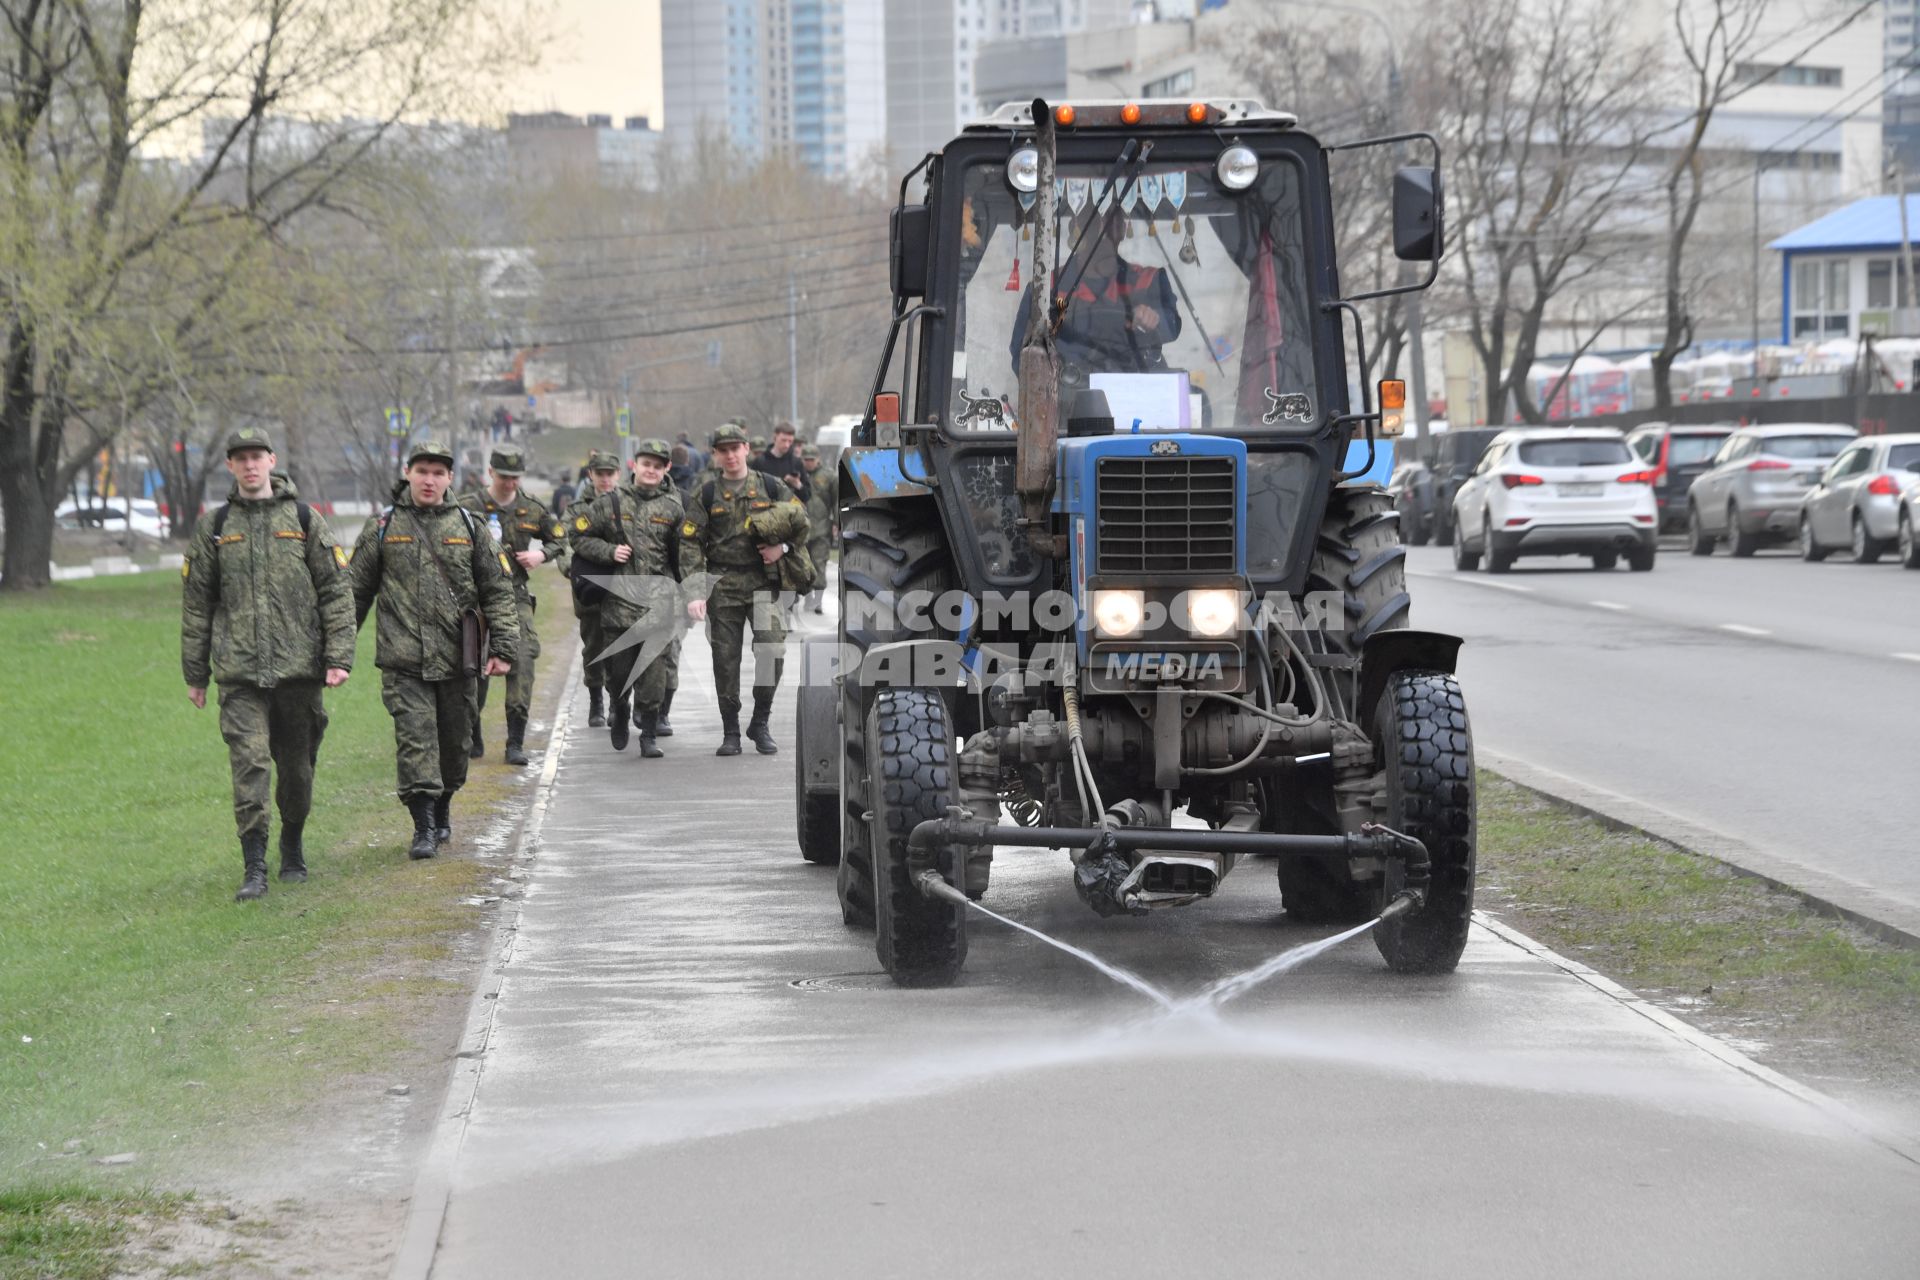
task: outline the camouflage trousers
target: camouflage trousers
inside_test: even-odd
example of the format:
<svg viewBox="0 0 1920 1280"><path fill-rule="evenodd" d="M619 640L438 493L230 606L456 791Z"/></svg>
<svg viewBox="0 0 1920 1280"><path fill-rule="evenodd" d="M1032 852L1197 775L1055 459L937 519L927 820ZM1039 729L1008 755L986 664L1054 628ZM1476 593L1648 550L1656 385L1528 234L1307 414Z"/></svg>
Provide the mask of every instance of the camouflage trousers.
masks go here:
<svg viewBox="0 0 1920 1280"><path fill-rule="evenodd" d="M786 631L783 607L776 589L765 574L756 569L738 570L728 569L714 586L708 598L707 627L719 706L723 713L737 713L741 706L740 672L747 625L753 630L753 684L756 690L776 688L783 673Z"/></svg>
<svg viewBox="0 0 1920 1280"><path fill-rule="evenodd" d="M808 542L808 552L815 568L816 581L808 596L808 604L818 604L822 601L826 585L830 551L830 540L824 537Z"/></svg>
<svg viewBox="0 0 1920 1280"><path fill-rule="evenodd" d="M576 604L575 608L582 648L582 673L587 690L596 692L604 688L605 674L600 664L594 661L605 648L598 607L587 608Z"/></svg>
<svg viewBox="0 0 1920 1280"><path fill-rule="evenodd" d="M322 685L317 681L299 681L268 688L246 685L221 685L218 689L221 733L229 748L236 825L242 842L253 836L265 841L269 833L269 773L275 774L272 795L283 826L303 822L310 813L315 762L328 721L323 706Z"/></svg>
<svg viewBox="0 0 1920 1280"><path fill-rule="evenodd" d="M649 648L645 623L636 625L637 631L615 638L621 641L636 641L607 659L604 674L609 697L617 701L631 691L634 708L644 711L656 710L667 692L677 687L679 639L672 639L650 657L645 668L636 674L636 669ZM661 624L669 634L673 629L673 620L665 617Z"/></svg>
<svg viewBox="0 0 1920 1280"><path fill-rule="evenodd" d="M382 670L382 701L395 722L397 791L403 802L420 795L452 795L462 787L467 779L472 707L469 697L471 681L463 677L431 682L411 673Z"/></svg>
<svg viewBox="0 0 1920 1280"><path fill-rule="evenodd" d="M509 674L503 678L506 686L505 710L508 716L526 718L529 714L534 685L535 661L541 654L541 646L534 625L534 608L530 597L523 594L519 596L517 612L521 637L520 649ZM489 680L484 677L476 678L475 712L483 711L487 702Z"/></svg>

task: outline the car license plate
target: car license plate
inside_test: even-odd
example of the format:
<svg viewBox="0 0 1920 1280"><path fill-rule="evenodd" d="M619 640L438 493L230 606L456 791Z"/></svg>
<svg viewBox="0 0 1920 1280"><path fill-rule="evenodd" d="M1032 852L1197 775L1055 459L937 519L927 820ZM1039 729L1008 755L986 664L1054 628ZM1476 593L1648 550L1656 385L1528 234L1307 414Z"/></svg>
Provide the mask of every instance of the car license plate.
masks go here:
<svg viewBox="0 0 1920 1280"><path fill-rule="evenodd" d="M1603 486L1599 483L1579 482L1581 483L1564 483L1559 486L1560 495L1564 497L1598 497L1602 492Z"/></svg>

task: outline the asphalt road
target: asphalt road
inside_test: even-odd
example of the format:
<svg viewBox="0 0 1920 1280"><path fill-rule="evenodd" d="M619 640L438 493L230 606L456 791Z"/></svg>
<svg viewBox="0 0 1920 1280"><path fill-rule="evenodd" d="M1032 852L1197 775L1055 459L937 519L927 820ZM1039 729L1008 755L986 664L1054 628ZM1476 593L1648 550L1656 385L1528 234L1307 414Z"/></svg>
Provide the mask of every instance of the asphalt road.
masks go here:
<svg viewBox="0 0 1920 1280"><path fill-rule="evenodd" d="M1506 576L1456 573L1445 548L1414 548L1408 558L1415 625L1465 635L1460 671L1481 752L1518 758L1636 801L1761 851L1784 878L1920 934L1920 824L1915 823L1911 779L1920 739L1920 574L1892 565L1806 564L1789 552L1762 553L1753 559L1695 558L1668 545L1651 573L1595 572L1579 558L1523 560Z"/></svg>
<svg viewBox="0 0 1920 1280"><path fill-rule="evenodd" d="M1910 1276L1920 1250L1920 1167L1806 1102L1718 1059L1556 967L1478 928L1459 973L1443 979L1394 978L1361 936L1206 1019L1174 1019L1070 958L990 921L976 925L965 981L949 991L901 992L879 975L870 935L840 925L829 870L806 866L793 850L790 755L716 760L702 649L689 643L667 760L618 755L576 714L553 788L461 1146L432 1273L435 1277L783 1277L1437 1275ZM1005 854L996 866L991 905L1122 963L1179 997L1321 933L1282 920L1270 862L1243 864L1213 901L1140 920L1098 920L1076 900L1060 854Z"/></svg>

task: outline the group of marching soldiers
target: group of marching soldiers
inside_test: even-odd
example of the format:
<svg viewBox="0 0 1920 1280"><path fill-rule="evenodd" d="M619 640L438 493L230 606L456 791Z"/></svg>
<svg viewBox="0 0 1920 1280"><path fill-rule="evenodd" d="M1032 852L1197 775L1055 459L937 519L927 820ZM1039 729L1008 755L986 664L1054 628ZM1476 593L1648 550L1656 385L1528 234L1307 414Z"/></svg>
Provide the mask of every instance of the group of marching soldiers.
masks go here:
<svg viewBox="0 0 1920 1280"><path fill-rule="evenodd" d="M529 573L555 561L573 584L593 726L609 728L613 747L624 750L637 726L641 756L659 758L677 681L680 638L690 621L707 624L722 724L719 756L741 754L741 663L747 627L754 635L753 707L744 735L762 755L777 752L769 717L782 672L787 610L810 592L817 612L832 494L810 446L751 459L745 427L730 422L714 432L710 466L683 489L670 478L671 446L657 438L638 442L628 483L618 484L620 460L599 452L588 461L594 488L562 520L521 488L524 458L516 448L493 449L485 486L454 499L454 453L438 441L413 444L388 508L369 521L351 552L337 544L324 517L300 501L264 430L244 427L227 438L230 500L201 517L183 561L182 658L190 699L203 708L210 684L218 689L221 731L229 749L244 874L237 901L266 895L270 800L280 813L279 880L307 879L303 834L326 717L321 690L346 683L353 668L356 633L370 611L377 612L375 663L395 730L398 795L414 821L410 857L430 858L452 837L451 801L466 781L468 761L485 754L479 720L492 677L505 677L506 762L522 765L539 643Z"/></svg>

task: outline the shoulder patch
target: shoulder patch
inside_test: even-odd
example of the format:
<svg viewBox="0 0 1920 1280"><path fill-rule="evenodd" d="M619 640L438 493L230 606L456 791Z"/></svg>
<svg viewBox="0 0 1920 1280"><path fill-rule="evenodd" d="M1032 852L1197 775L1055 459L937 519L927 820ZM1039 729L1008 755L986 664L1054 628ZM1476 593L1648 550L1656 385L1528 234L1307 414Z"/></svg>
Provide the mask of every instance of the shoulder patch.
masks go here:
<svg viewBox="0 0 1920 1280"><path fill-rule="evenodd" d="M181 575L184 581L190 576L191 568L190 561L183 559L181 567Z"/></svg>
<svg viewBox="0 0 1920 1280"><path fill-rule="evenodd" d="M698 533L697 525L690 519L683 523L681 532L684 537L696 537Z"/></svg>
<svg viewBox="0 0 1920 1280"><path fill-rule="evenodd" d="M344 569L349 566L350 554L347 548L336 544L332 549L334 560L339 568Z"/></svg>
<svg viewBox="0 0 1920 1280"><path fill-rule="evenodd" d="M565 536L565 526L561 523L557 522L553 525L552 534L556 538Z"/></svg>
<svg viewBox="0 0 1920 1280"><path fill-rule="evenodd" d="M587 516L582 515L576 518L575 523L575 527L577 531L585 531L590 527L591 521Z"/></svg>
<svg viewBox="0 0 1920 1280"><path fill-rule="evenodd" d="M503 572L511 575L511 567L506 553L503 551L498 553L498 561Z"/></svg>

